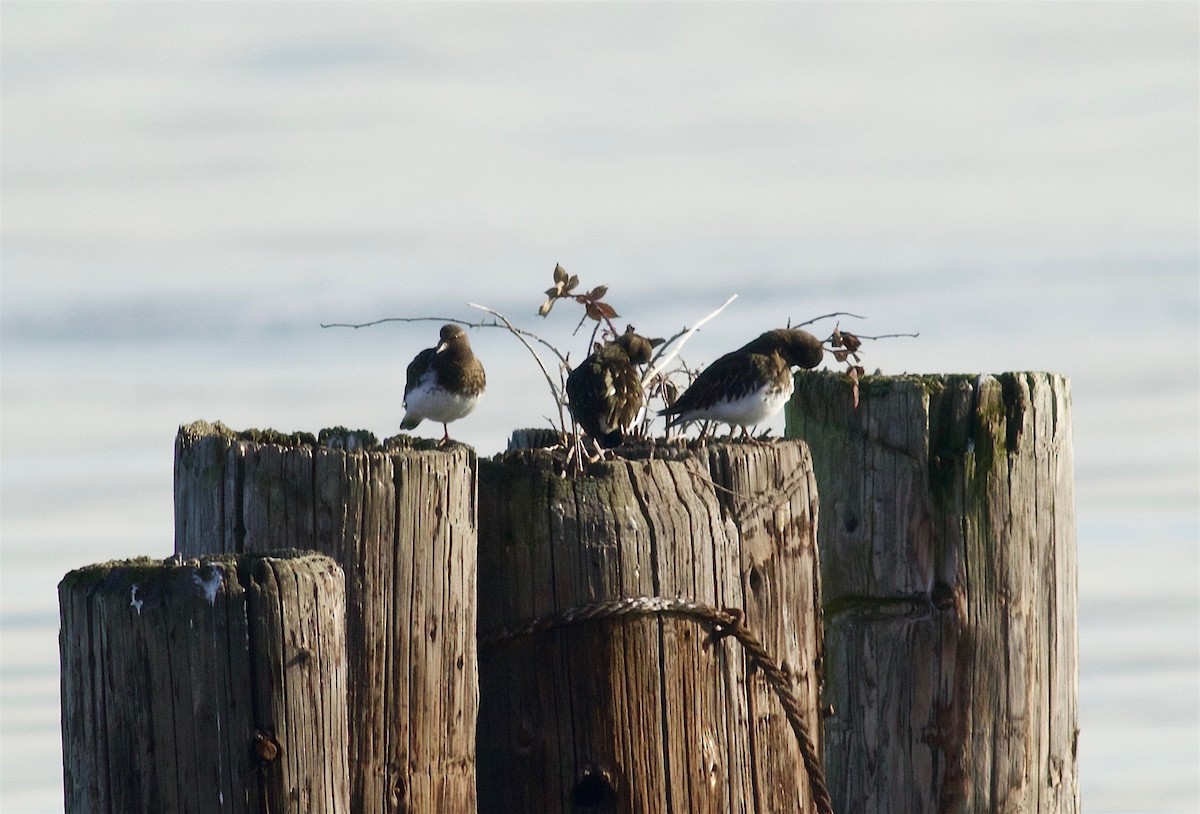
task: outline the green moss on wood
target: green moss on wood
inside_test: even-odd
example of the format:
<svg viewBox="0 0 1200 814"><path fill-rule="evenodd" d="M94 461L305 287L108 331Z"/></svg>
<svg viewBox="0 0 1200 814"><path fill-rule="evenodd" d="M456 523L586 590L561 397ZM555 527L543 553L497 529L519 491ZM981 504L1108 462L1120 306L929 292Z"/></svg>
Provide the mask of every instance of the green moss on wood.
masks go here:
<svg viewBox="0 0 1200 814"><path fill-rule="evenodd" d="M161 576L166 568L162 559L143 556L131 559L115 560L87 566L68 572L59 583L60 590L66 589L95 587L116 574L130 577L129 581L142 582Z"/></svg>
<svg viewBox="0 0 1200 814"><path fill-rule="evenodd" d="M380 440L373 432L363 429L352 429L342 426L321 429L317 434L301 431L287 433L270 428L234 430L220 422L211 422L200 420L179 427L178 439L185 446L194 446L207 439L221 439L228 443L245 442L261 445L271 445L289 449L305 447L335 449L351 452L376 452L429 451L450 452L469 447L456 441L442 447L437 439L422 438L401 434Z"/></svg>
<svg viewBox="0 0 1200 814"><path fill-rule="evenodd" d="M237 554L215 554L177 560L173 557L162 559L144 556L134 558L113 560L87 566L68 572L59 583L59 590L90 589L105 585L112 587L130 585L135 583L149 588L173 577L180 568L193 569L217 565L227 572L234 571L242 572L262 560L301 560L311 558L330 559L324 555L314 551L295 549L281 549L272 551Z"/></svg>

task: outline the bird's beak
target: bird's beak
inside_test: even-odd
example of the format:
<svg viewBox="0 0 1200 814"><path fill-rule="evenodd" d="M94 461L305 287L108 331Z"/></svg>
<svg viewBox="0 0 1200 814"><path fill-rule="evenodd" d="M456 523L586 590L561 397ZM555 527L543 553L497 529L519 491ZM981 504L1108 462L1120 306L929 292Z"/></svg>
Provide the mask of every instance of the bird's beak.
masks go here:
<svg viewBox="0 0 1200 814"><path fill-rule="evenodd" d="M448 348L448 342L440 342L435 349L435 354L439 354L444 351Z"/></svg>

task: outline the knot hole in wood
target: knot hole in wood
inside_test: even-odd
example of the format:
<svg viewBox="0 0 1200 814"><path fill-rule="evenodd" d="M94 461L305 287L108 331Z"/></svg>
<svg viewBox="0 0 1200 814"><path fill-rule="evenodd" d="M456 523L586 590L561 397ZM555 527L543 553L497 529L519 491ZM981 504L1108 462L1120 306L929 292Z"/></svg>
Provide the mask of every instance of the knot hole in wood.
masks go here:
<svg viewBox="0 0 1200 814"><path fill-rule="evenodd" d="M618 797L613 772L606 767L596 764L589 764L582 773L571 792L571 801L577 811L616 812Z"/></svg>

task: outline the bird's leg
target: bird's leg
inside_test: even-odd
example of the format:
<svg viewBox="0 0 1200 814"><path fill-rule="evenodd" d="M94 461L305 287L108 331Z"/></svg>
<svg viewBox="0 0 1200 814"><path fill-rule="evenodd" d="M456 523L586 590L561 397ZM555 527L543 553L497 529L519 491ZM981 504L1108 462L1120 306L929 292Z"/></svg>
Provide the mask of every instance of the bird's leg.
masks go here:
<svg viewBox="0 0 1200 814"><path fill-rule="evenodd" d="M594 463L601 460L604 460L607 452L599 443L597 439L590 439L594 452L589 455L588 463Z"/></svg>
<svg viewBox="0 0 1200 814"><path fill-rule="evenodd" d="M439 446L445 446L451 442L451 440L448 434L448 425L445 423L443 423L444 433L443 439L439 442Z"/></svg>
<svg viewBox="0 0 1200 814"><path fill-rule="evenodd" d="M582 464L578 463L581 459L581 443L578 437L573 435L573 441L569 444L567 455L564 464L564 470L570 470L573 463L576 463L574 470L577 474L582 471Z"/></svg>

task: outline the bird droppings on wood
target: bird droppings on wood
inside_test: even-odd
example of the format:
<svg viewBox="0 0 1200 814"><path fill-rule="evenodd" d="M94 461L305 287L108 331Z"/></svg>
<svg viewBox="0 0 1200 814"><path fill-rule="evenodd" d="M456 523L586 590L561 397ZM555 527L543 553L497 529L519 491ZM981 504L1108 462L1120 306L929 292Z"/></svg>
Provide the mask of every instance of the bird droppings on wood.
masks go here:
<svg viewBox="0 0 1200 814"><path fill-rule="evenodd" d="M307 553L291 556L272 554L217 558L225 589L209 593L196 581L211 583L213 562L139 559L77 569L59 584L65 810L71 812L189 811L198 814L249 814L260 811L317 811L350 814L345 677L344 576L332 559ZM322 657L291 664L287 657L298 645L322 652ZM273 760L286 741L288 760ZM270 732L268 744L255 739L255 732ZM137 615L128 607L131 601L141 604Z"/></svg>
<svg viewBox="0 0 1200 814"><path fill-rule="evenodd" d="M208 564L209 574L207 577L201 577L199 571L193 574L192 578L196 585L202 589L207 600L210 606L214 604L217 593L223 583L224 577L224 573L220 565L211 562Z"/></svg>

